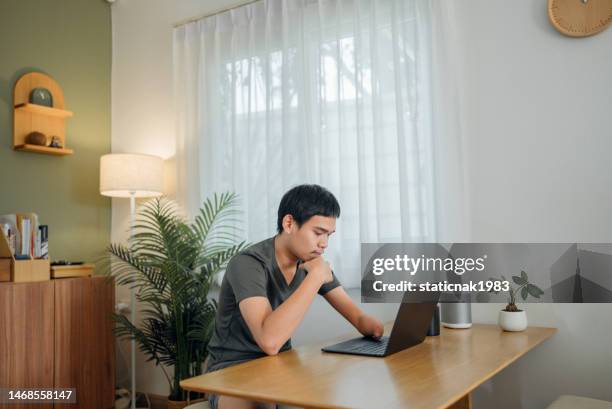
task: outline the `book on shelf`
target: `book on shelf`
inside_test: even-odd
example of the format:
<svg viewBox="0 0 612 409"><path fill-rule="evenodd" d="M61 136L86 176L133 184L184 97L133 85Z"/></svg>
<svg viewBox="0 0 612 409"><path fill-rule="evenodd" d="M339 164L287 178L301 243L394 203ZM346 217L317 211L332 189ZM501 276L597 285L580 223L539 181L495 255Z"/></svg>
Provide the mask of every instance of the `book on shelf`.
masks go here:
<svg viewBox="0 0 612 409"><path fill-rule="evenodd" d="M25 256L30 256L30 252L31 248L30 244L31 228L31 220L27 218L18 218L18 223L19 223L18 227L20 230L22 239L21 240L21 249L19 254Z"/></svg>
<svg viewBox="0 0 612 409"><path fill-rule="evenodd" d="M46 225L40 225L38 230L40 239L40 258L47 259L49 255L48 248L48 226Z"/></svg>

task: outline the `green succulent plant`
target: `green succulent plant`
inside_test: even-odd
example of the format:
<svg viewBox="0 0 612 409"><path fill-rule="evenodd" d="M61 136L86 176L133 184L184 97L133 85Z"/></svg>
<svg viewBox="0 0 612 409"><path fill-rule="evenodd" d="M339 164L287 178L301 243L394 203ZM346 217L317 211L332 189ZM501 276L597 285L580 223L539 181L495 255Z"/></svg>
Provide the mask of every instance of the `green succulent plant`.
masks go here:
<svg viewBox="0 0 612 409"><path fill-rule="evenodd" d="M504 310L510 312L515 312L522 311L516 306L517 294L519 293L524 302L530 295L535 298L539 298L545 292L534 284L529 282L528 276L526 272L521 270L520 276L512 276L512 280L518 286L516 287L511 284L510 283L508 292L509 296L508 303ZM492 281L508 281L503 274L501 276L501 280L492 278L489 279ZM500 291L491 290L491 292L498 294Z"/></svg>
<svg viewBox="0 0 612 409"><path fill-rule="evenodd" d="M181 380L201 374L203 363L207 355L207 346L214 328L214 319L217 307L216 301L209 298L209 292L217 274L224 269L229 259L246 246L232 227L238 213L235 193L224 193L207 199L193 221L189 222L180 216L178 206L167 198L160 198L149 201L138 212L134 226L134 233L127 246L120 244L110 244L105 266L106 273L116 278L117 284L126 286L135 291L141 314L141 322L132 322L123 314L114 314L115 333L120 339L135 340L140 350L152 361L162 369L170 388L169 400L186 400L187 394L178 384Z"/></svg>

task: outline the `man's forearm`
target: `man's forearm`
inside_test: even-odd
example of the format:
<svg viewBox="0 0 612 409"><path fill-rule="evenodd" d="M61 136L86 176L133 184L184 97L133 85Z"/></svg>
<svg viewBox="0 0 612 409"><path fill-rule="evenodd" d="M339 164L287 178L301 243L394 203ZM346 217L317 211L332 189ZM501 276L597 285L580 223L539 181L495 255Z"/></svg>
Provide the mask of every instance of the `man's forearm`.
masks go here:
<svg viewBox="0 0 612 409"><path fill-rule="evenodd" d="M307 276L293 294L275 310L274 310L263 320L263 334L264 344L266 345L265 352L271 355L276 354L293 333L304 317L315 296L316 296L320 287L321 283L311 276Z"/></svg>
<svg viewBox="0 0 612 409"><path fill-rule="evenodd" d="M365 314L352 300L343 287L339 286L330 291L324 296L331 305L337 311L358 330L359 328L359 319Z"/></svg>

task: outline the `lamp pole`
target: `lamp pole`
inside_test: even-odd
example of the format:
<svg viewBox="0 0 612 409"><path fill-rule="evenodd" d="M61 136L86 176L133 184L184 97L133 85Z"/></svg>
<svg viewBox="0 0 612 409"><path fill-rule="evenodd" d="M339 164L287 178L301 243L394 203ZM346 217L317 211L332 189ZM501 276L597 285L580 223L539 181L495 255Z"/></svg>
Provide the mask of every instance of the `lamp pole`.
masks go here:
<svg viewBox="0 0 612 409"><path fill-rule="evenodd" d="M157 156L132 153L111 153L101 156L100 161L100 192L103 196L126 198L130 198L130 221L128 245L130 251L135 231L135 218L136 206L135 201L137 197L155 197L163 194L163 159ZM131 408L136 409L136 341L133 337L130 341L131 357L130 362L131 368ZM130 322L135 326L136 316L136 294L137 288L130 288Z"/></svg>
<svg viewBox="0 0 612 409"><path fill-rule="evenodd" d="M135 409L136 407L136 343L133 337L130 342L131 352L131 395L132 393L131 402L131 408ZM131 243L134 235L135 211L135 191L130 191L130 212L129 247L131 247ZM135 325L135 289L132 287L130 297L130 319L133 325Z"/></svg>

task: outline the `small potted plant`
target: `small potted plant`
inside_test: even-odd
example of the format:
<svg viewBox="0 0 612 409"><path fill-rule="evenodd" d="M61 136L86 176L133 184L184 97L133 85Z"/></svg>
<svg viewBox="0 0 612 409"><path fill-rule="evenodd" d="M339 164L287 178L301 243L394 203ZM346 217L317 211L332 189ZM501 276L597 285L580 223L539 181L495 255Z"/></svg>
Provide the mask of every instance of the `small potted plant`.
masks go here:
<svg viewBox="0 0 612 409"><path fill-rule="evenodd" d="M526 329L528 324L527 319L526 312L518 308L516 301L519 292L522 299L526 300L530 295L535 298L539 298L544 292L537 286L530 282L525 271L521 271L521 276L512 276L512 280L518 287L509 284L508 289L509 296L508 303L504 309L499 312L499 326L505 331L522 331ZM502 274L501 281L506 282L507 280ZM500 291L490 291L496 294ZM493 281L499 281L501 280L491 279Z"/></svg>

